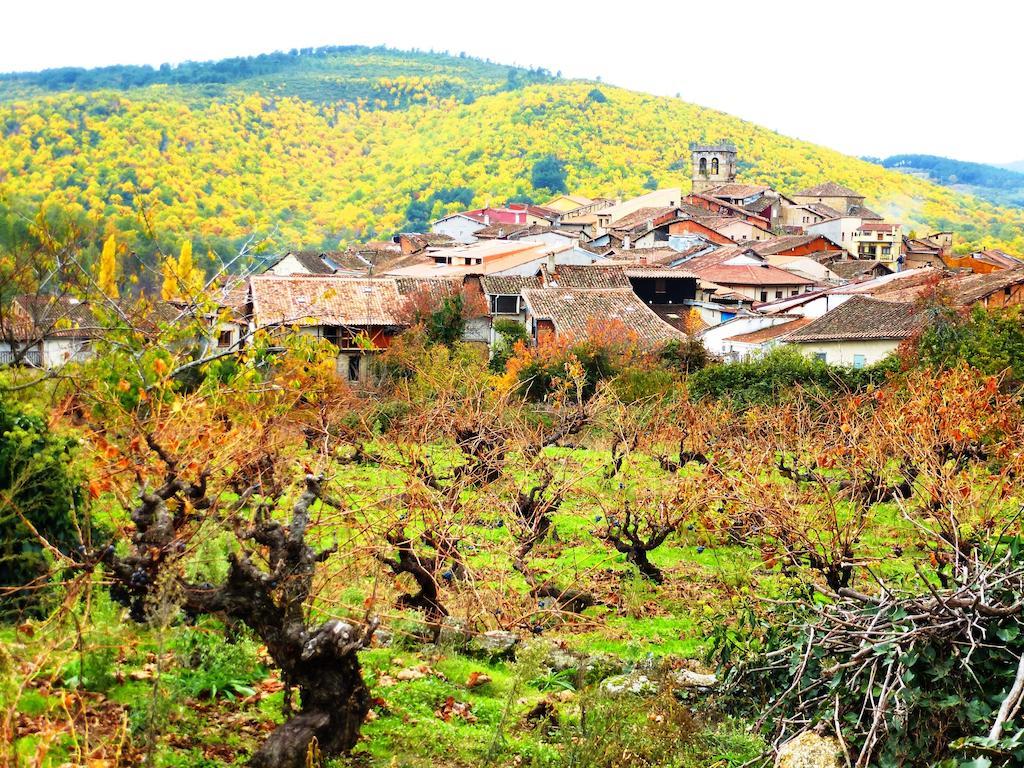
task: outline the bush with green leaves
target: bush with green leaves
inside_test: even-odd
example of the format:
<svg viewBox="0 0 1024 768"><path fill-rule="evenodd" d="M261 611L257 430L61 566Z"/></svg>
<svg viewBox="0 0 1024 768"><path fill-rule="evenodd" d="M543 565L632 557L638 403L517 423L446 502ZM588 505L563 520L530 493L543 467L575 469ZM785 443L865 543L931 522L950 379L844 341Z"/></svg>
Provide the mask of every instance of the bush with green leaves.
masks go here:
<svg viewBox="0 0 1024 768"><path fill-rule="evenodd" d="M942 368L950 368L963 361L986 374L993 375L1008 371L1014 383L1024 382L1024 314L1019 306L988 310L978 304L967 313L958 312L951 308L934 309L934 319L921 334L914 355L915 360L921 364Z"/></svg>
<svg viewBox="0 0 1024 768"><path fill-rule="evenodd" d="M257 643L245 635L229 638L221 631L206 627L191 627L182 630L175 639L174 648L180 668L176 677L176 687L185 696L199 698L214 698L221 696L232 699L238 696L251 696L254 692L252 685L265 676L266 671L260 661Z"/></svg>
<svg viewBox="0 0 1024 768"><path fill-rule="evenodd" d="M824 395L861 390L869 385L879 385L900 369L900 361L894 357L887 358L873 365L858 369L827 364L823 361L803 355L799 350L789 346L782 346L774 349L758 359L710 365L691 375L688 380L690 396L695 400L707 398L728 399L740 407L772 404L785 401L799 388Z"/></svg>
<svg viewBox="0 0 1024 768"><path fill-rule="evenodd" d="M61 551L70 553L81 544L83 494L80 479L71 467L76 445L75 439L52 433L44 418L27 406L0 397L0 504L0 614L39 606L52 562L40 537Z"/></svg>
<svg viewBox="0 0 1024 768"><path fill-rule="evenodd" d="M513 354L517 343L528 344L530 340L527 330L521 322L507 318L498 318L493 321L492 327L496 335L489 366L491 370L497 373L504 372L507 363Z"/></svg>

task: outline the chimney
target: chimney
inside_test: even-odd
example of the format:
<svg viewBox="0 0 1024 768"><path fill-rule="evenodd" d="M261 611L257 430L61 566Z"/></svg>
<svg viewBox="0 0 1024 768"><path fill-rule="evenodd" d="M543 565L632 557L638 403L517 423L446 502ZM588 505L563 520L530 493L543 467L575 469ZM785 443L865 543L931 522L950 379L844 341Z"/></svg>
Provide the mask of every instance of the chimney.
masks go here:
<svg viewBox="0 0 1024 768"><path fill-rule="evenodd" d="M555 252L551 251L547 253L547 270L550 276L553 277L555 276L557 268L556 269Z"/></svg>
<svg viewBox="0 0 1024 768"><path fill-rule="evenodd" d="M513 222L517 224L521 223L520 220L520 213L517 211L515 214L515 222Z"/></svg>
<svg viewBox="0 0 1024 768"><path fill-rule="evenodd" d="M484 225L487 226L490 224L490 218L489 213L485 212L484 214L483 221Z"/></svg>
<svg viewBox="0 0 1024 768"><path fill-rule="evenodd" d="M646 254L644 254L639 257L639 264L645 267L648 263L648 259Z"/></svg>
<svg viewBox="0 0 1024 768"><path fill-rule="evenodd" d="M622 243L623 250L630 250L631 243L629 235L625 235L623 238Z"/></svg>

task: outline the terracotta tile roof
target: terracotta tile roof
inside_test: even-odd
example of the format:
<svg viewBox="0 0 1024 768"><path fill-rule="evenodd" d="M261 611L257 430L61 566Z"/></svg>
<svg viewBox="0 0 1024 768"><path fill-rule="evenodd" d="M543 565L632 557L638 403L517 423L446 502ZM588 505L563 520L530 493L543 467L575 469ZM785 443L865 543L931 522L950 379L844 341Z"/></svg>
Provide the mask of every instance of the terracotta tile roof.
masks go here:
<svg viewBox="0 0 1024 768"><path fill-rule="evenodd" d="M875 232L892 233L901 225L893 223L881 221L867 220L862 222L859 228L860 231L869 232Z"/></svg>
<svg viewBox="0 0 1024 768"><path fill-rule="evenodd" d="M866 275L873 274L880 267L884 268L887 273L893 270L882 262L874 260L861 259L859 260L849 260L832 262L827 267L844 280L851 280Z"/></svg>
<svg viewBox="0 0 1024 768"><path fill-rule="evenodd" d="M863 198L864 196L853 190L847 187L832 181L828 181L818 185L804 189L795 193L795 196L810 197L854 197Z"/></svg>
<svg viewBox="0 0 1024 768"><path fill-rule="evenodd" d="M665 206L663 207L643 207L614 221L610 227L615 230L631 230L639 226L647 224L656 220L661 217L674 213L676 210L676 206Z"/></svg>
<svg viewBox="0 0 1024 768"><path fill-rule="evenodd" d="M853 296L842 304L789 335L787 341L801 343L821 341L864 340L895 340L908 338L925 324L927 318L911 303L900 303L883 301L863 296Z"/></svg>
<svg viewBox="0 0 1024 768"><path fill-rule="evenodd" d="M823 203L811 203L803 206L818 215L823 216L825 220L829 220L842 217L843 213Z"/></svg>
<svg viewBox="0 0 1024 768"><path fill-rule="evenodd" d="M768 264L754 266L744 265L729 265L722 264L699 269L693 269L700 279L710 281L725 286L751 286L780 285L795 286L812 285L814 281Z"/></svg>
<svg viewBox="0 0 1024 768"><path fill-rule="evenodd" d="M667 266L682 259L686 258L689 253L696 253L703 250L708 246L697 246L682 252L669 248L631 248L627 249L617 248L610 249L616 263L638 265L645 263L649 266Z"/></svg>
<svg viewBox="0 0 1024 768"><path fill-rule="evenodd" d="M761 196L772 189L768 186L764 185L752 185L737 183L730 183L717 186L703 191L702 194L706 196L732 198L745 198L760 194Z"/></svg>
<svg viewBox="0 0 1024 768"><path fill-rule="evenodd" d="M851 206L848 212L852 215L857 216L865 220L883 220L882 216L863 206Z"/></svg>
<svg viewBox="0 0 1024 768"><path fill-rule="evenodd" d="M624 274L629 278L683 279L697 279L696 274L684 269L653 266L636 266L624 265Z"/></svg>
<svg viewBox="0 0 1024 768"><path fill-rule="evenodd" d="M258 275L250 280L254 321L260 327L280 325L301 325L395 326L403 324L397 313L403 303L395 279L342 278L336 277Z"/></svg>
<svg viewBox="0 0 1024 768"><path fill-rule="evenodd" d="M767 240L749 243L749 248L762 255L775 255L813 242L825 236L817 234L803 234L799 235L786 235L774 237ZM837 253L842 251L840 246L834 244L834 249Z"/></svg>
<svg viewBox="0 0 1024 768"><path fill-rule="evenodd" d="M686 337L683 333L666 323L628 288L594 289L547 288L538 289L524 289L523 294L532 315L536 318L550 320L554 326L556 333L579 337L585 337L594 325L607 326L609 322L619 322L636 335L639 342L657 343Z"/></svg>
<svg viewBox="0 0 1024 768"><path fill-rule="evenodd" d="M972 253L970 256L975 259L983 262L1004 268L1011 269L1024 266L1024 261L1018 258L999 250L991 249Z"/></svg>
<svg viewBox="0 0 1024 768"><path fill-rule="evenodd" d="M68 296L50 296L42 294L28 294L15 297L12 302L11 312L3 319L7 326L3 330L19 340L34 340L44 338L93 338L99 334L98 322L87 304Z"/></svg>
<svg viewBox="0 0 1024 768"><path fill-rule="evenodd" d="M447 278L443 277L431 278L405 277L394 277L393 279L398 292L403 298L419 292L426 291L436 296L448 296L460 290L463 281L459 278Z"/></svg>
<svg viewBox="0 0 1024 768"><path fill-rule="evenodd" d="M782 323L777 324L751 332L736 335L725 339L732 341L753 344L759 344L785 336L811 323L813 319L804 317L799 317Z"/></svg>
<svg viewBox="0 0 1024 768"><path fill-rule="evenodd" d="M548 271L547 265L542 265L541 270L546 284L551 287L596 289L601 288L629 288L630 284L622 267L617 265L613 266L594 265L590 266L580 265L557 265L553 274Z"/></svg>
<svg viewBox="0 0 1024 768"><path fill-rule="evenodd" d="M939 283L939 289L947 291L952 295L955 302L962 306L968 306L1006 288L1024 284L1024 267L1019 267L1015 269L1005 269L986 274L957 275Z"/></svg>
<svg viewBox="0 0 1024 768"><path fill-rule="evenodd" d="M490 296L499 295L518 295L526 288L541 287L543 283L541 277L537 276L493 275L485 275L480 278L484 293Z"/></svg>

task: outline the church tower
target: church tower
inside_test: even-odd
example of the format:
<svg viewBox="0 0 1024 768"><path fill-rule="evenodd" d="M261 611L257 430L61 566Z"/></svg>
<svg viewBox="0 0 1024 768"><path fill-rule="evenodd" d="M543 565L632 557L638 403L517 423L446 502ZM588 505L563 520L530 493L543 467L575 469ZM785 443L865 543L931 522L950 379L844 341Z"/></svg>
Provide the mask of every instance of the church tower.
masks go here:
<svg viewBox="0 0 1024 768"><path fill-rule="evenodd" d="M730 142L720 142L716 144L706 144L690 143L692 170L692 192L698 194L702 193L713 187L734 182L736 174L736 147Z"/></svg>

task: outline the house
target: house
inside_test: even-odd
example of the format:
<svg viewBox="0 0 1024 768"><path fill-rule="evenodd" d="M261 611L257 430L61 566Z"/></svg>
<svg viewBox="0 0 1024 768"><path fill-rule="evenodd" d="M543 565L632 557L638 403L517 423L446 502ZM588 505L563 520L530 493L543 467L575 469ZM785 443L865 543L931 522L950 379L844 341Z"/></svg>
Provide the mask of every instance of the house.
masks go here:
<svg viewBox="0 0 1024 768"><path fill-rule="evenodd" d="M249 284L250 300L250 331L261 329L280 331L295 328L301 333L328 341L338 349L336 368L339 374L353 382L365 382L370 375L369 359L374 353L389 346L392 339L405 325L401 313L404 303L396 279L342 278L331 276L280 276L264 274L252 277Z"/></svg>
<svg viewBox="0 0 1024 768"><path fill-rule="evenodd" d="M858 259L869 259L889 264L898 265L904 263L901 255L902 241L902 232L901 225L877 220L862 220L860 224L854 231L848 249Z"/></svg>
<svg viewBox="0 0 1024 768"><path fill-rule="evenodd" d="M489 344L493 345L496 339L492 324L499 319L514 320L526 328L529 321L525 302L522 296L523 290L527 288L539 288L543 286L543 278L539 275L524 276L520 275L484 275L479 278L480 283L491 318L492 329L490 333Z"/></svg>
<svg viewBox="0 0 1024 768"><path fill-rule="evenodd" d="M283 276L303 274L310 275L328 275L337 273L341 268L339 262L326 252L305 250L303 251L289 251L268 266L264 271L265 273Z"/></svg>
<svg viewBox="0 0 1024 768"><path fill-rule="evenodd" d="M542 207L564 214L579 210L592 204L594 200L581 195L560 194L549 200L544 203Z"/></svg>
<svg viewBox="0 0 1024 768"><path fill-rule="evenodd" d="M766 302L796 295L813 287L816 281L789 272L769 264L766 258L749 246L738 245L720 249L679 262L679 267L690 271L700 279L701 300L716 302L724 298L724 294L733 293L750 302Z"/></svg>
<svg viewBox="0 0 1024 768"><path fill-rule="evenodd" d="M601 209L594 212L597 219L596 225L599 230L608 229L625 217L643 208L656 208L660 209L674 207L680 204L682 197L680 188L667 188L653 191Z"/></svg>
<svg viewBox="0 0 1024 768"><path fill-rule="evenodd" d="M801 190L791 195L792 200L799 205L820 204L827 206L842 215L852 214L860 218L865 218L858 215L854 209L863 209L865 197L851 189L835 182L830 181Z"/></svg>
<svg viewBox="0 0 1024 768"><path fill-rule="evenodd" d="M941 273L935 270L916 270L930 275L929 279L893 284L875 292L874 297L890 301L919 301L933 294L942 297L952 305L964 308L980 305L986 308L997 308L1024 304L1024 266L1009 270L1004 270L983 274L959 273Z"/></svg>
<svg viewBox="0 0 1024 768"><path fill-rule="evenodd" d="M892 269L888 264L878 261L867 259L853 259L828 262L829 269L841 279L848 282L883 276L892 273Z"/></svg>
<svg viewBox="0 0 1024 768"><path fill-rule="evenodd" d="M431 233L447 235L459 243L468 244L476 241L475 232L494 224L525 225L549 225L558 221L561 215L559 211L524 203L510 203L505 206L496 208L488 206L484 208L454 213L437 220L431 226Z"/></svg>
<svg viewBox="0 0 1024 768"><path fill-rule="evenodd" d="M431 249L451 247L458 243L449 235L430 233L400 233L395 239L401 252L406 255L412 255L426 252Z"/></svg>
<svg viewBox="0 0 1024 768"><path fill-rule="evenodd" d="M751 248L757 253L766 256L811 257L819 261L825 261L843 256L843 249L826 237L821 235L807 234L775 236L769 239L751 244Z"/></svg>
<svg viewBox="0 0 1024 768"><path fill-rule="evenodd" d="M914 303L892 302L861 296L853 296L836 308L787 335L786 342L797 346L803 354L837 365L846 365L859 368L878 362L896 351L900 343L917 333L925 325L926 317Z"/></svg>
<svg viewBox="0 0 1024 768"><path fill-rule="evenodd" d="M595 332L611 333L621 338L624 333L638 344L653 346L672 340L686 339L685 334L665 322L641 300L629 287L607 288L565 288L545 287L523 289L522 294L527 309L528 329L535 344L559 337L584 338Z"/></svg>
<svg viewBox="0 0 1024 768"><path fill-rule="evenodd" d="M70 362L84 361L92 355L91 344L101 331L88 305L70 296L50 296L39 294L15 296L0 316L0 365L17 364L40 368L55 368Z"/></svg>
<svg viewBox="0 0 1024 768"><path fill-rule="evenodd" d="M755 330L738 333L724 338L720 343L723 349L722 356L726 361L735 361L759 358L774 347L786 342L792 333L814 321L810 317L776 316L779 322Z"/></svg>
<svg viewBox="0 0 1024 768"><path fill-rule="evenodd" d="M844 281L837 273L832 271L828 265L808 256L774 255L765 256L768 263L774 266L796 275L807 278L817 284L835 284Z"/></svg>
<svg viewBox="0 0 1024 768"><path fill-rule="evenodd" d="M1024 266L1024 261L999 250L991 249L978 251L962 256L956 256L950 253L942 258L947 268L968 270L977 274L986 274L1005 269L1014 269Z"/></svg>
<svg viewBox="0 0 1024 768"><path fill-rule="evenodd" d="M590 264L602 261L603 256L575 245L550 245L530 239L518 240L487 240L439 251L433 254L432 260L388 270L385 274L398 277L434 278L473 275L516 275L527 276L536 274L542 263L569 264Z"/></svg>
<svg viewBox="0 0 1024 768"><path fill-rule="evenodd" d="M741 359L727 340L734 337L765 330L789 323L800 316L781 313L777 315L765 315L753 312L744 312L732 318L704 329L700 332L698 337L709 353L726 361Z"/></svg>

